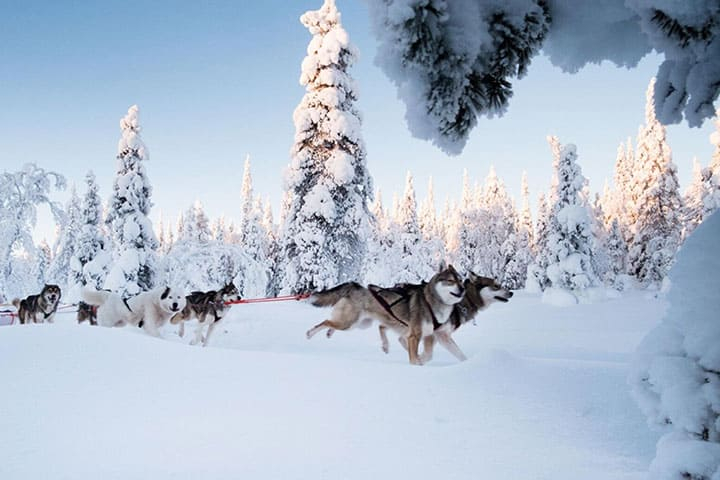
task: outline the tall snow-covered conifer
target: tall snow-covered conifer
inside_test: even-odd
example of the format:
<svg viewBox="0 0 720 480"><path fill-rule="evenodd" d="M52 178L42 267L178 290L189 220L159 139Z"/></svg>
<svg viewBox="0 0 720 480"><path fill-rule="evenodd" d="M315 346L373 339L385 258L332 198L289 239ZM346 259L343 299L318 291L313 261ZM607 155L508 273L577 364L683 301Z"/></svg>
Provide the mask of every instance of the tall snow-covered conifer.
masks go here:
<svg viewBox="0 0 720 480"><path fill-rule="evenodd" d="M96 289L101 289L107 276L110 260L110 254L107 250L107 240L102 229L102 206L95 177L91 171L86 174L87 189L81 205L79 228L74 254L71 264L70 283L76 286L89 286Z"/></svg>
<svg viewBox="0 0 720 480"><path fill-rule="evenodd" d="M286 187L291 197L283 232L284 254L288 262L285 267L284 288L294 293L332 286L342 281L359 278L363 259L368 228L368 215L367 201L371 193L371 181L366 166L366 154L361 132L361 118L355 106L357 96L354 82L346 72L358 55L340 21L340 15L333 0L326 0L320 10L306 12L300 19L313 36L302 64L300 83L306 87L306 93L294 113L295 143L291 151L291 162L286 174Z"/></svg>
<svg viewBox="0 0 720 480"><path fill-rule="evenodd" d="M434 272L433 259L423 240L418 221L417 205L412 176L408 171L406 178L405 189L398 205L398 209L395 213L394 238L394 253L398 259L397 269L393 273L393 282L400 283L418 283L431 277Z"/></svg>
<svg viewBox="0 0 720 480"><path fill-rule="evenodd" d="M158 242L154 233L151 222L147 216L152 206L150 198L152 189L143 164L148 158L148 152L140 136L140 127L138 117L139 109L134 104L120 122L122 135L118 145L117 172L110 199L106 222L110 227L114 245L114 262L106 279L105 287L118 293L123 296L131 296L153 288L155 283L156 265L155 251L158 247Z"/></svg>
<svg viewBox="0 0 720 480"><path fill-rule="evenodd" d="M551 197L553 201L547 239L547 249L550 255L546 273L551 286L574 292L580 292L598 283L597 273L594 268L592 258L594 245L593 224L589 211L589 207L582 194L586 181L577 162L576 146L569 144L563 147L555 137L550 137L550 142L555 158L554 188Z"/></svg>
<svg viewBox="0 0 720 480"><path fill-rule="evenodd" d="M666 139L665 127L656 119L653 100L655 82L653 78L647 92L646 115L646 124L640 131L637 144L636 171L634 177L634 183L637 194L636 212L637 218L633 226L632 240L629 246L629 273L637 278L644 285L657 284L665 278L680 244L682 227L682 201L680 196L676 168L672 161L671 151Z"/></svg>

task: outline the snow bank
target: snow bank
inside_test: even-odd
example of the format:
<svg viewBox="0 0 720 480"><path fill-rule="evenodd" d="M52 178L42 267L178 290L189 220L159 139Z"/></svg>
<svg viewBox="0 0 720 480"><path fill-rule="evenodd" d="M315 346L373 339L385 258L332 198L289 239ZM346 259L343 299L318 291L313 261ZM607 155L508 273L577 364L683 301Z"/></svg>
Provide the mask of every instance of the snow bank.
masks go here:
<svg viewBox="0 0 720 480"><path fill-rule="evenodd" d="M695 230L678 253L677 261L670 274L672 286L668 295L670 308L662 323L647 335L639 346L630 379L636 401L647 416L650 423L672 431L658 446L656 459L653 463L654 478L676 478L680 474L701 478L720 478L720 372L720 334L718 286L720 282L720 258L717 254L717 243L720 236L720 214L716 213Z"/></svg>
<svg viewBox="0 0 720 480"><path fill-rule="evenodd" d="M465 326L454 337L470 359L460 364L440 347L433 362L421 368L407 365L407 355L394 340L389 355L381 353L376 329L336 333L333 338L305 339L304 330L326 317L327 311L299 302L235 306L208 348L191 347L170 328L164 329L165 341L145 336L140 329L111 329L74 325L72 315L59 315L56 324L4 327L0 331L0 351L8 361L0 362L0 376L5 384L0 411L0 479L13 480L41 478L110 479L282 478L287 479L445 478L456 479L499 478L573 480L643 480L658 436L647 429L626 388L627 359L641 337L662 313L663 302L628 293L622 300L558 309L539 303L538 297L518 292L508 304L495 305L479 314L477 327Z"/></svg>

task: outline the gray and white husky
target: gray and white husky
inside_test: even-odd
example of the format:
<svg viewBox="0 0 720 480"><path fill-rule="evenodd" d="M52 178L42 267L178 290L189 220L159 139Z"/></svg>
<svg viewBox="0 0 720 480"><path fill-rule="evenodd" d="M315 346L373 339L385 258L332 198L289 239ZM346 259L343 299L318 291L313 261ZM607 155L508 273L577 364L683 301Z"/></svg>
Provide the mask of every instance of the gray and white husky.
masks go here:
<svg viewBox="0 0 720 480"><path fill-rule="evenodd" d="M224 316L231 306L228 302L240 300L240 295L238 289L231 281L219 290L213 290L205 292L199 291L195 291L186 296L186 306L178 313L173 316L170 320L171 324L179 324L179 335L184 337L184 322L195 318L199 321L195 333L195 337L191 342L192 346L199 343L206 346L213 331L216 327L218 323ZM203 337L203 330L206 325L208 330Z"/></svg>
<svg viewBox="0 0 720 480"><path fill-rule="evenodd" d="M464 362L467 358L452 338L452 334L464 324L474 319L478 312L486 309L491 304L497 302L507 303L513 296L513 292L503 287L494 279L477 275L469 271L469 276L464 282L465 294L462 300L454 306L448 321L436 327L433 334L433 340L436 340L459 360ZM429 361L432 357L434 342L426 342L422 358L424 362ZM380 325L380 334L383 344L383 350L387 352L388 341L382 325Z"/></svg>
<svg viewBox="0 0 720 480"><path fill-rule="evenodd" d="M310 338L323 329L328 329L328 337L335 330L345 330L355 327L366 328L377 320L382 328L394 330L401 336L403 344L407 346L410 363L419 365L423 363L418 351L420 342L423 342L425 349L432 347L434 329L448 320L453 310L453 306L462 300L464 292L463 281L454 268L450 266L441 268L427 283L393 288L382 288L372 285L366 287L354 282L345 283L328 290L313 293L308 299L311 304L318 307L333 306L331 318L320 323L307 331L306 336Z"/></svg>

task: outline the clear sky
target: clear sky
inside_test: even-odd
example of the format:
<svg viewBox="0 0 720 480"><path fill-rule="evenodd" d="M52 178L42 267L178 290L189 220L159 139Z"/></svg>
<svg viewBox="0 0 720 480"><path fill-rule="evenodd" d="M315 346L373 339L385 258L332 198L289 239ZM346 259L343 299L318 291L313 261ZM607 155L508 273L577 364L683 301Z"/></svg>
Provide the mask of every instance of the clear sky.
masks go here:
<svg viewBox="0 0 720 480"><path fill-rule="evenodd" d="M174 222L180 212L199 199L211 218L222 214L237 220L244 158L250 154L255 192L273 201L276 216L282 189L282 170L287 166L294 133L292 113L305 92L298 82L300 65L312 35L298 21L303 12L319 8L323 0L201 1L82 1L3 0L0 6L0 171L16 171L29 161L63 174L84 193L84 174L91 168L97 176L103 199L109 196L115 171L120 119L131 105L138 104L144 140L151 154L146 169L154 189L152 219L156 222L161 211L166 221ZM545 137L551 133L578 147L579 161L593 191L602 191L605 180L611 178L618 144L635 135L644 118L645 91L662 58L648 55L633 71L607 64L591 65L573 75L563 73L541 56L535 58L526 78L515 82L515 94L505 117L481 120L461 156L449 157L428 143L412 138L404 123L404 107L396 98L396 89L373 62L376 46L364 1L337 0L344 26L362 56L350 72L360 87L359 101L370 171L388 206L394 193L402 191L407 170L413 173L419 202L425 196L427 180L433 176L438 210L446 197L459 199L463 169L467 169L472 180L483 181L492 164L512 195L518 199L521 173L528 171L531 198L549 188L552 158ZM690 178L693 155L705 166L713 153L708 138L715 125L709 121L700 129L691 129L685 124L669 127L668 138L684 189ZM40 232L52 232L46 215L41 215Z"/></svg>

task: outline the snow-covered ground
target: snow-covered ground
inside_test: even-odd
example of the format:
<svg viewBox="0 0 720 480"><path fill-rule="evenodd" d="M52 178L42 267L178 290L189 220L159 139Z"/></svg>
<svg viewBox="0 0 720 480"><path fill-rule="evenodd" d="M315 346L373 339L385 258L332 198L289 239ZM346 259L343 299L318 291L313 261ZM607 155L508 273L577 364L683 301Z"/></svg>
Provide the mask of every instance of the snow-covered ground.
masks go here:
<svg viewBox="0 0 720 480"><path fill-rule="evenodd" d="M460 364L439 346L434 361L423 367L410 366L400 345L392 341L390 355L382 354L375 329L339 332L330 340L321 335L307 341L304 331L324 318L327 312L299 302L235 306L207 349L187 345L194 327L181 339L168 327L165 340L148 337L139 330L74 326L72 314L60 315L55 325L0 326L0 480L53 479L355 479L644 479L659 435L651 430L630 395L626 380L630 359L639 341L661 318L667 303L644 292L626 292L619 298L562 308L543 303L537 295L520 292L507 304L495 305L478 316L477 325L465 325L454 337L470 359Z"/></svg>

